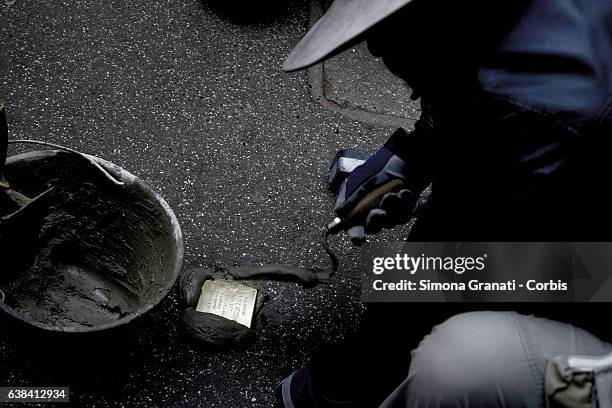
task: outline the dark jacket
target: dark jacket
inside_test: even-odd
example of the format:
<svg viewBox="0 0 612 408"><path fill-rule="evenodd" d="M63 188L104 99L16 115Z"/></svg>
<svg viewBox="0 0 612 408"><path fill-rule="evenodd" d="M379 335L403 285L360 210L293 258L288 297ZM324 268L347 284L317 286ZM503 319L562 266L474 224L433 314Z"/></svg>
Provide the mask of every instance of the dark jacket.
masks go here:
<svg viewBox="0 0 612 408"><path fill-rule="evenodd" d="M612 0L534 0L529 3L508 32L489 56L481 62L478 72L478 82L483 91L506 98L521 109L539 112L563 124L570 130L579 132L590 131L590 127L606 122L608 127L612 121Z"/></svg>
<svg viewBox="0 0 612 408"><path fill-rule="evenodd" d="M461 110L468 97L487 95L506 100L521 110L536 112L562 124L571 132L582 132L594 125L612 121L612 0L522 0L453 2L440 0L417 0L373 30L369 43L371 51L376 55L382 56L389 69L407 81L419 95L425 97L434 107L451 103L456 110Z"/></svg>
<svg viewBox="0 0 612 408"><path fill-rule="evenodd" d="M581 233L597 225L603 227L611 217L606 207L611 204L608 192L612 130L612 0L525 0L454 2L437 0L421 1L417 0L374 30L369 40L370 51L382 57L389 69L404 79L422 98L423 116L409 137L388 142L406 161L428 170L439 211L435 217L442 228L464 231L478 231L479 221L484 233L475 236L490 241L495 237L526 239L545 238L537 232L550 231L552 240L587 236ZM582 191L588 192L587 200L579 198ZM574 225L567 225L569 217L574 217ZM515 233L530 230L534 235ZM432 234L429 238L449 238Z"/></svg>

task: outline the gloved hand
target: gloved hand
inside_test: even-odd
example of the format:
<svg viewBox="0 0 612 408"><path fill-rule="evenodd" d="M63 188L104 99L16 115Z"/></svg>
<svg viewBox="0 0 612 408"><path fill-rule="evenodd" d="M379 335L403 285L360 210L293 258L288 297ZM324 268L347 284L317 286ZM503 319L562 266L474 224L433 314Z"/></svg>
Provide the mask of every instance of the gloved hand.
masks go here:
<svg viewBox="0 0 612 408"><path fill-rule="evenodd" d="M400 128L390 139L387 143L364 163L353 171L341 186L334 210L341 219L347 217L359 202L375 190L394 180L402 180L393 190L385 193L380 197L375 198L373 208L366 212L349 228L345 231L354 244L359 245L365 241L365 234L376 234L383 228L391 228L396 225L408 222L411 218L419 202L419 195L426 185L425 181L421 177L411 173L408 164L393 151L397 144L393 142L400 138L410 137Z"/></svg>

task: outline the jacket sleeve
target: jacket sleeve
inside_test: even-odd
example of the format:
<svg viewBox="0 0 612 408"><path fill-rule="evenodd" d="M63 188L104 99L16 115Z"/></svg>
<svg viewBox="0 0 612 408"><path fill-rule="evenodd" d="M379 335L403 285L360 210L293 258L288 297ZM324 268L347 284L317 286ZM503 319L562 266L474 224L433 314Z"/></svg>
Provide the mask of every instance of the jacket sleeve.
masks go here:
<svg viewBox="0 0 612 408"><path fill-rule="evenodd" d="M430 169L430 163L428 159L431 153L431 144L434 132L433 117L428 105L425 105L421 100L421 105L422 109L420 117L415 124L413 130L409 132L402 128L397 129L386 142L384 146L399 157L406 162L410 179L409 182L415 190L421 191L431 183L432 179Z"/></svg>

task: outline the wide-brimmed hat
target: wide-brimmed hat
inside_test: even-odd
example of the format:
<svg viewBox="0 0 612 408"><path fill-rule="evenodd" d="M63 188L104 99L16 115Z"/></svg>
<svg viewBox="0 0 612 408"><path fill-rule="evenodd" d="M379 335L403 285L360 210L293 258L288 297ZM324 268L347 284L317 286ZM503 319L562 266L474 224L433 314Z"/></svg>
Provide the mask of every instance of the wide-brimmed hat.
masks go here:
<svg viewBox="0 0 612 408"><path fill-rule="evenodd" d="M283 64L283 70L290 71L301 69L321 61L335 52L364 32L412 1L413 0L335 0L323 17L313 26L292 51Z"/></svg>

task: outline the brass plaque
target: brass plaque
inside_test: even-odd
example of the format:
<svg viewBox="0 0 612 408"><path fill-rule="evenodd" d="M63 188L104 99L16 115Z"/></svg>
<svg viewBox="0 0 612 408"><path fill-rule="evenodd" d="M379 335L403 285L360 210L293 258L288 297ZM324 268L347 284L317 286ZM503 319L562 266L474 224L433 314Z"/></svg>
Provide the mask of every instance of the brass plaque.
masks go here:
<svg viewBox="0 0 612 408"><path fill-rule="evenodd" d="M211 313L234 321L250 328L254 312L257 293L256 289L230 281L222 280L208 280L204 282L197 306L195 311Z"/></svg>

